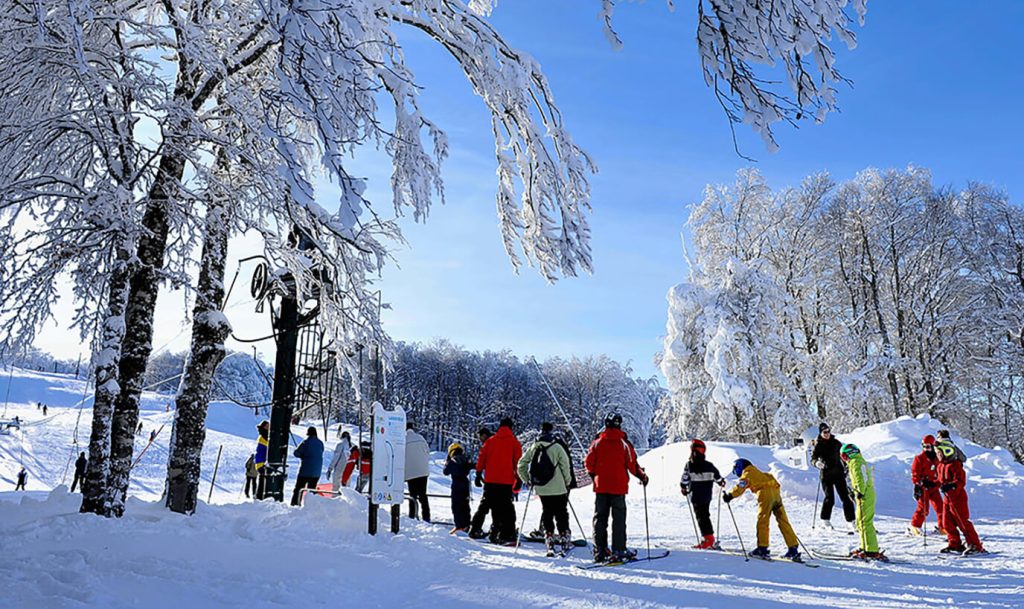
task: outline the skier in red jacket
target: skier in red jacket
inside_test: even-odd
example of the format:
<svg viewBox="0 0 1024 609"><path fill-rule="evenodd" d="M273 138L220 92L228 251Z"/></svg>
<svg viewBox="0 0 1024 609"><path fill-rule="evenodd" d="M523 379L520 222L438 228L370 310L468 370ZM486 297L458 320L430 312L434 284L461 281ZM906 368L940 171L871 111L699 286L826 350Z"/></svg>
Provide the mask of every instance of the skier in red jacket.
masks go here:
<svg viewBox="0 0 1024 609"><path fill-rule="evenodd" d="M949 545L940 552L971 554L985 552L980 539L971 521L966 490L966 474L963 467L963 462L958 458L957 448L951 440L943 439L937 443L935 447L940 459L937 470L940 489L944 497L941 527L946 531ZM963 545L958 530L963 532L968 546Z"/></svg>
<svg viewBox="0 0 1024 609"><path fill-rule="evenodd" d="M922 452L915 457L913 461L911 471L914 488L914 497L917 501L917 507L912 517L908 532L912 535L922 535L922 527L926 522L930 505L935 512L937 518L941 521L943 510L943 502L938 482L938 469L939 461L935 449L935 437L927 434L922 441Z"/></svg>
<svg viewBox="0 0 1024 609"><path fill-rule="evenodd" d="M517 466L522 454L522 446L512 431L513 421L509 418L505 418L500 421L500 426L496 433L485 441L481 449L475 468L478 474L483 471L484 487L484 499L491 508L492 524L490 539L492 543L513 543L517 540L516 527L516 513L513 501L513 488L518 481Z"/></svg>
<svg viewBox="0 0 1024 609"><path fill-rule="evenodd" d="M585 467L594 481L595 511L593 519L594 535L594 558L597 563L612 560L630 560L636 553L626 548L626 505L625 496L628 492L629 474L634 474L645 487L649 480L643 469L639 467L635 450L621 429L622 417L617 412L606 416L604 429L591 445L585 459ZM610 552L608 546L608 525L609 511L612 518L612 544Z"/></svg>

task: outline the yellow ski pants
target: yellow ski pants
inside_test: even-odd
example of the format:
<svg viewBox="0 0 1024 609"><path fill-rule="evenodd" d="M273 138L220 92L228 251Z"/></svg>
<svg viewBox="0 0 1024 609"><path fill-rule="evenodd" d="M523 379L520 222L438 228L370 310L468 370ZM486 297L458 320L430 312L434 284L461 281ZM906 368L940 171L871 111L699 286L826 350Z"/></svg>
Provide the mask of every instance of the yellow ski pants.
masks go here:
<svg viewBox="0 0 1024 609"><path fill-rule="evenodd" d="M757 494L758 503L757 526L757 546L762 547L768 547L770 538L769 529L770 516L774 514L779 528L784 538L787 547L792 547L798 545L798 539L789 521L778 489L764 489Z"/></svg>

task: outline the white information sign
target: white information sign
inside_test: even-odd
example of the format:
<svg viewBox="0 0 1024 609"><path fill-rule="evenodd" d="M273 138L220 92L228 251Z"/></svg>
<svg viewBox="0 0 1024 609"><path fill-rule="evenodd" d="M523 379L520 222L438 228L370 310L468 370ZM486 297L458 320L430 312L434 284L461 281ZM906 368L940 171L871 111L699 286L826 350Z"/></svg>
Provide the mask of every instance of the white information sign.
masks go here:
<svg viewBox="0 0 1024 609"><path fill-rule="evenodd" d="M404 409L397 407L392 411L388 411L378 402L374 402L372 411L373 415L372 456L370 490L371 502L380 505L392 505L404 503L404 472L405 458L406 416Z"/></svg>

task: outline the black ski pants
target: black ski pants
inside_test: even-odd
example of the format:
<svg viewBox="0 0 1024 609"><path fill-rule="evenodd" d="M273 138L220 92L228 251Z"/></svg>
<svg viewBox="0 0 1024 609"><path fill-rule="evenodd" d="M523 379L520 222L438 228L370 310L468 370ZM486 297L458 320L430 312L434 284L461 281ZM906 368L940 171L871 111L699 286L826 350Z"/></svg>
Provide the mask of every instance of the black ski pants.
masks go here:
<svg viewBox="0 0 1024 609"><path fill-rule="evenodd" d="M255 495L257 488L257 478L255 477L246 476L244 491L246 498L250 498L250 492Z"/></svg>
<svg viewBox="0 0 1024 609"><path fill-rule="evenodd" d="M431 521L429 502L427 491L428 476L424 476L407 480L408 490L413 502L418 503L419 509L419 517L423 520L427 522Z"/></svg>
<svg viewBox="0 0 1024 609"><path fill-rule="evenodd" d="M465 529L470 526L471 518L471 510L469 494L469 488L462 490L453 490L451 493L451 506L455 528L461 529Z"/></svg>
<svg viewBox="0 0 1024 609"><path fill-rule="evenodd" d="M302 499L302 489L310 489L315 490L319 480L319 476L314 477L298 476L296 479L296 483L293 492L291 503L292 506L297 506L301 505Z"/></svg>
<svg viewBox="0 0 1024 609"><path fill-rule="evenodd" d="M618 552L626 550L626 504L625 495L617 495L598 493L595 496L595 512L593 517L594 539L595 549L601 551L608 549L608 522L610 513L612 523L612 542L611 551Z"/></svg>
<svg viewBox="0 0 1024 609"><path fill-rule="evenodd" d="M706 537L714 534L714 529L712 523L710 512L711 501L704 502L694 500L692 504L701 536Z"/></svg>
<svg viewBox="0 0 1024 609"><path fill-rule="evenodd" d="M485 519L492 510L491 499L488 495L485 488L476 510L472 518L470 528L471 532L482 532ZM493 515L492 517L492 528L493 526Z"/></svg>
<svg viewBox="0 0 1024 609"><path fill-rule="evenodd" d="M508 542L516 540L516 513L513 501L513 484L484 483L484 497L490 506L492 521L491 535L493 541Z"/></svg>
<svg viewBox="0 0 1024 609"><path fill-rule="evenodd" d="M74 476L71 488L71 492L75 492L76 488L84 483L84 475L76 472Z"/></svg>
<svg viewBox="0 0 1024 609"><path fill-rule="evenodd" d="M844 517L847 522L853 522L856 514L856 508L847 485L845 473L841 472L835 473L822 473L821 480L823 495L820 518L824 520L830 520L835 502L834 494L838 494L843 506Z"/></svg>
<svg viewBox="0 0 1024 609"><path fill-rule="evenodd" d="M561 495L539 496L542 507L541 525L545 535L554 535L556 523L557 525L557 532L560 534L569 533L568 494Z"/></svg>

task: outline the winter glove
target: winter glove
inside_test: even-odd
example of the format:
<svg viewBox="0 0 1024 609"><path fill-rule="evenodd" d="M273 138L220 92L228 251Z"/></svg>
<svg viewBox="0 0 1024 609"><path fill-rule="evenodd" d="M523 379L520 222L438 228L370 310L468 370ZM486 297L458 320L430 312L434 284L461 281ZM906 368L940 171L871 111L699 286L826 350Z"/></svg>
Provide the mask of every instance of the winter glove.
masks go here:
<svg viewBox="0 0 1024 609"><path fill-rule="evenodd" d="M646 471L640 470L639 474L639 478L641 483L643 486L647 486L649 482L649 478L645 472Z"/></svg>
<svg viewBox="0 0 1024 609"><path fill-rule="evenodd" d="M521 491L523 487L523 481L517 478L513 486L513 492L517 492Z"/></svg>
<svg viewBox="0 0 1024 609"><path fill-rule="evenodd" d="M723 501L728 504L733 498L732 494L728 492L724 491L723 490L722 497Z"/></svg>
<svg viewBox="0 0 1024 609"><path fill-rule="evenodd" d="M922 482L922 486L925 488L933 488L937 485L936 484L935 482L931 480L926 479Z"/></svg>
<svg viewBox="0 0 1024 609"><path fill-rule="evenodd" d="M956 489L956 483L951 482L941 485L940 489L942 493L947 494L951 492Z"/></svg>
<svg viewBox="0 0 1024 609"><path fill-rule="evenodd" d="M474 482L475 487L481 487L483 483L481 473L480 471L477 471Z"/></svg>
<svg viewBox="0 0 1024 609"><path fill-rule="evenodd" d="M724 478L720 478L717 482L720 487L723 488L726 486L726 482Z"/></svg>
<svg viewBox="0 0 1024 609"><path fill-rule="evenodd" d="M913 492L914 499L919 501L923 496L923 487L920 485L915 485Z"/></svg>
<svg viewBox="0 0 1024 609"><path fill-rule="evenodd" d="M685 496L689 495L689 490L687 486L683 485L681 485L681 494Z"/></svg>

